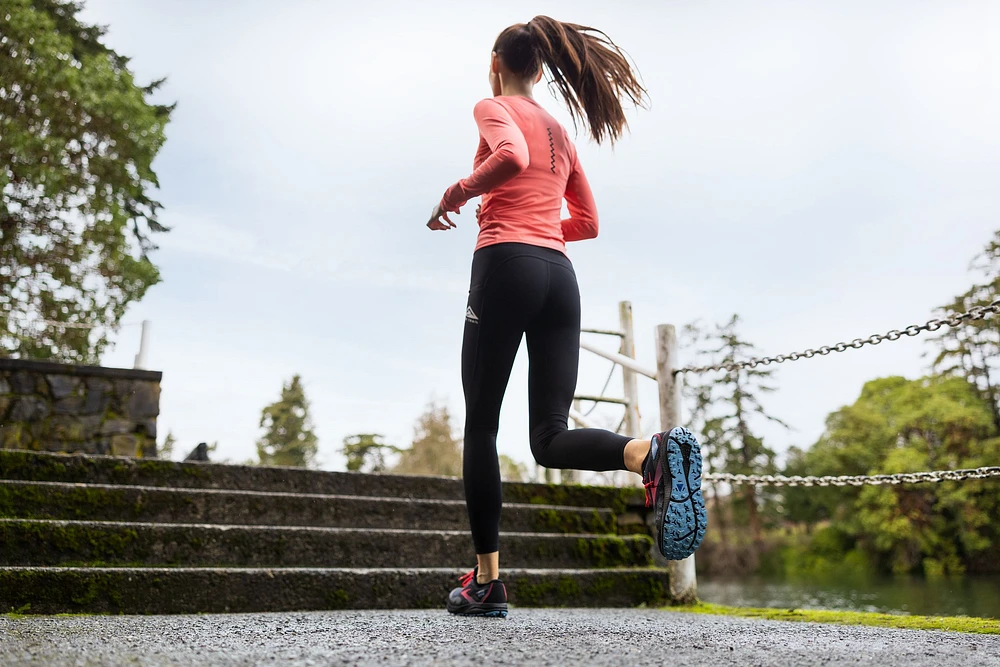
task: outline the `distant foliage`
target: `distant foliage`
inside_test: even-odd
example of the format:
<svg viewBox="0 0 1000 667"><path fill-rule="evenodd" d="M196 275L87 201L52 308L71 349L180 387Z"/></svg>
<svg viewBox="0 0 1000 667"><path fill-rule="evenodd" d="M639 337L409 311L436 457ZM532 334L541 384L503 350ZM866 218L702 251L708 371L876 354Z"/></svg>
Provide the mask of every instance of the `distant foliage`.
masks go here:
<svg viewBox="0 0 1000 667"><path fill-rule="evenodd" d="M162 444L159 446L158 457L165 460L170 460L173 455L176 442L176 439L171 431L168 432Z"/></svg>
<svg viewBox="0 0 1000 667"><path fill-rule="evenodd" d="M393 467L393 472L408 474L462 476L462 459L461 440L455 436L448 407L432 402L418 420L414 430L414 438L410 448L402 451L398 463Z"/></svg>
<svg viewBox="0 0 1000 667"><path fill-rule="evenodd" d="M502 481L521 482L527 481L529 477L527 465L518 461L507 455L500 454L499 460ZM564 472L562 479L563 483L567 483L571 481Z"/></svg>
<svg viewBox="0 0 1000 667"><path fill-rule="evenodd" d="M879 571L931 575L1000 570L995 555L1000 542L1000 529L994 521L1000 511L1000 485L992 479L932 484L849 487L822 489L791 489L787 491L788 519L827 524L838 538L824 547L827 557L845 557L856 549ZM856 402L830 415L824 435L808 452L796 452L785 473L792 474L835 475L877 474L970 468L1000 464L1000 435L993 423L991 406L972 383L961 377L933 376L918 380L892 377L869 381Z"/></svg>
<svg viewBox="0 0 1000 667"><path fill-rule="evenodd" d="M399 448L385 443L382 435L376 434L357 434L345 438L341 452L346 458L346 469L351 472L374 473L381 473L389 469L388 457L401 452Z"/></svg>
<svg viewBox="0 0 1000 667"><path fill-rule="evenodd" d="M280 399L264 408L261 415L260 426L264 430L264 434L257 442L258 461L262 465L316 467L317 440L309 413L309 406L299 374L295 375L289 383L283 386Z"/></svg>

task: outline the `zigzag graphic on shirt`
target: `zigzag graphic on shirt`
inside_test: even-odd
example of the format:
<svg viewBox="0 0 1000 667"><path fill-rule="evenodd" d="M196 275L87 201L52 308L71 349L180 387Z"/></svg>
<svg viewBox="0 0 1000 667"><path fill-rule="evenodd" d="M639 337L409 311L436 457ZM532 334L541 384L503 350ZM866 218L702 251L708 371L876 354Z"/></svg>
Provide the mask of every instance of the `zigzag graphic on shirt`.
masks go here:
<svg viewBox="0 0 1000 667"><path fill-rule="evenodd" d="M550 153L551 169L552 173L556 173L554 141L551 126L547 130L549 139L550 147Z"/></svg>

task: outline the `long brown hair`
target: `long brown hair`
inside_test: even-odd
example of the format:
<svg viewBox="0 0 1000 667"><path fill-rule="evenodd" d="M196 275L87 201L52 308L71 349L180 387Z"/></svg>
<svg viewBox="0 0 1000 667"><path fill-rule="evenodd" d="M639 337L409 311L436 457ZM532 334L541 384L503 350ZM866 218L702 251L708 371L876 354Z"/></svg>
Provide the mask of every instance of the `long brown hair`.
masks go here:
<svg viewBox="0 0 1000 667"><path fill-rule="evenodd" d="M590 27L558 21L546 16L537 16L525 24L516 24L504 30L499 36L493 49L512 73L528 78L536 75L543 66L549 71L549 85L555 87L568 106L575 126L578 119L588 125L591 136L599 145L606 138L613 144L628 126L623 107L625 97L638 106L644 106L646 93L622 50L603 32Z"/></svg>

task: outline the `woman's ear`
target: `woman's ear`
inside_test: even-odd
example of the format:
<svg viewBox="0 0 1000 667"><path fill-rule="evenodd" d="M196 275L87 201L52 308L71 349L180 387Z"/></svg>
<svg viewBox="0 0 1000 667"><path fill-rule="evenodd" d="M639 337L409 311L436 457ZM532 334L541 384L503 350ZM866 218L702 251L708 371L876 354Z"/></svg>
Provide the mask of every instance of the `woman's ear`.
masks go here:
<svg viewBox="0 0 1000 667"><path fill-rule="evenodd" d="M541 81L543 74L543 68L540 67L534 81L535 85Z"/></svg>
<svg viewBox="0 0 1000 667"><path fill-rule="evenodd" d="M494 51L491 56L491 72L495 74L499 74L500 68L500 60L498 54Z"/></svg>

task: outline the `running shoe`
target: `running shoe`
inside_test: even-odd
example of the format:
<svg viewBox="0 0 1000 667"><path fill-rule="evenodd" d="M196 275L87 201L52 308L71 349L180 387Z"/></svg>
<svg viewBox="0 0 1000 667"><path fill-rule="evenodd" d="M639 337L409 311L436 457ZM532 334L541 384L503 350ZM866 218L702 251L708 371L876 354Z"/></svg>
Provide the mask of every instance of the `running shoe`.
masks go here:
<svg viewBox="0 0 1000 667"><path fill-rule="evenodd" d="M485 584L478 584L476 579L478 572L478 565L475 569L460 578L461 587L453 589L449 595L447 605L447 611L454 614L477 616L506 618L508 612L507 595L505 587L501 580L496 579Z"/></svg>
<svg viewBox="0 0 1000 667"><path fill-rule="evenodd" d="M699 443L687 428L676 427L668 433L664 432L653 436L650 453L643 468L643 481L646 493L646 508L655 508L655 521L657 546L663 556L670 560L682 560L695 552L701 544L707 528L707 514L701 489L702 460Z"/></svg>

